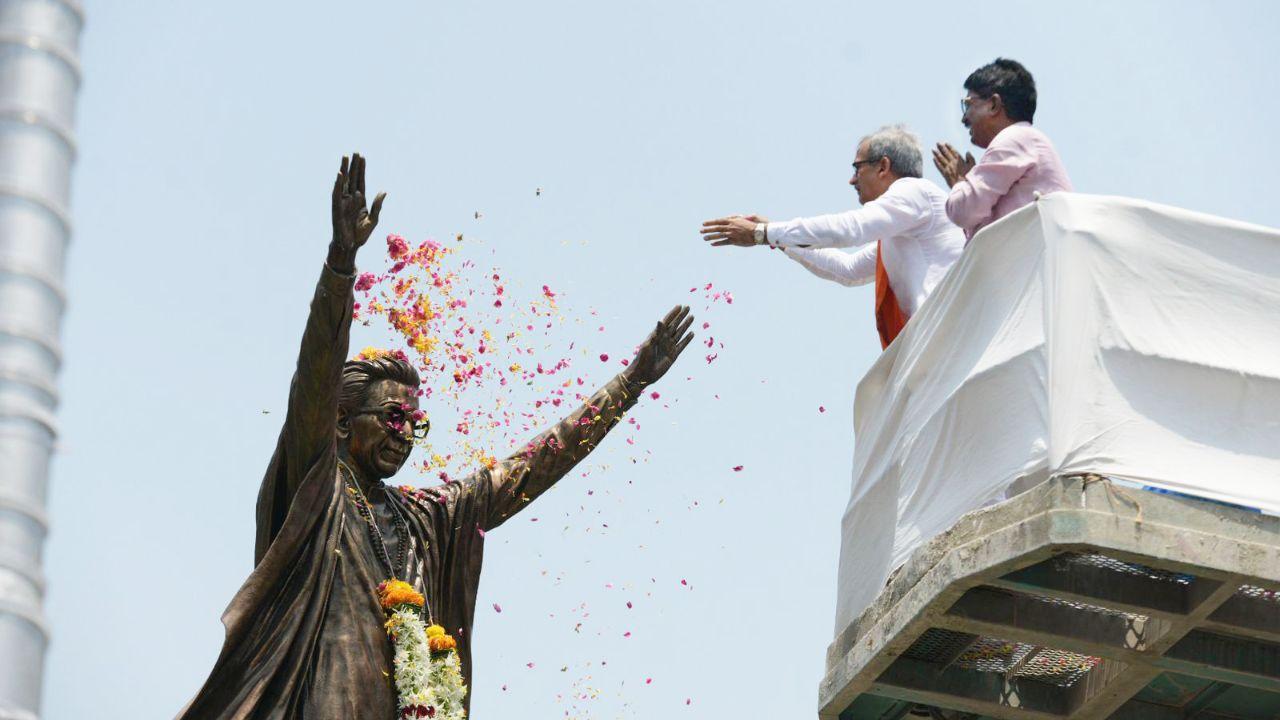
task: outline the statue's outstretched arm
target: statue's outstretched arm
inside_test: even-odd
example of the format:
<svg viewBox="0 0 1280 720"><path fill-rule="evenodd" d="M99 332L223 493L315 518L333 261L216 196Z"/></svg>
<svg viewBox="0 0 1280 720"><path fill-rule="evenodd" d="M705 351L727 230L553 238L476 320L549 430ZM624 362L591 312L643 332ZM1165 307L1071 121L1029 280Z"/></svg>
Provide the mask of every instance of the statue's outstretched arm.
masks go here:
<svg viewBox="0 0 1280 720"><path fill-rule="evenodd" d="M376 226L385 194L379 194L370 208L365 205L365 159L357 153L349 159L344 156L332 190L332 214L333 236L329 246L328 256L312 301L290 390L284 427L278 452L283 455L277 476L266 478L259 502L267 500L281 521L309 468L336 439L336 419L342 369L349 347L356 254L369 238Z"/></svg>
<svg viewBox="0 0 1280 720"><path fill-rule="evenodd" d="M500 463L486 476L491 484L486 529L499 525L549 488L592 451L638 399L641 392L662 377L693 338L689 330L693 320L687 306L678 306L672 309L640 346L634 359L625 370L603 386L585 404L531 441L521 450ZM483 481L487 474L477 476Z"/></svg>

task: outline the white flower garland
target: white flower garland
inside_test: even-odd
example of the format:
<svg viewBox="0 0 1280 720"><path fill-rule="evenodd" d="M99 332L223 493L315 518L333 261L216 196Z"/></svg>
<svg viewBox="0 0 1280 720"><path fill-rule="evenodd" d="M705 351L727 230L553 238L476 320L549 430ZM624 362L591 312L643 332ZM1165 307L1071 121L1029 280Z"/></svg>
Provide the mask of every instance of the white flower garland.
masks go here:
<svg viewBox="0 0 1280 720"><path fill-rule="evenodd" d="M418 608L408 605L400 605L390 612L386 627L393 640L394 653L393 658L394 678L401 718L431 718L435 720L465 720L466 714L463 703L467 691L462 678L460 663L456 649L450 648L432 653L427 629ZM446 637L442 628L436 631L439 637Z"/></svg>

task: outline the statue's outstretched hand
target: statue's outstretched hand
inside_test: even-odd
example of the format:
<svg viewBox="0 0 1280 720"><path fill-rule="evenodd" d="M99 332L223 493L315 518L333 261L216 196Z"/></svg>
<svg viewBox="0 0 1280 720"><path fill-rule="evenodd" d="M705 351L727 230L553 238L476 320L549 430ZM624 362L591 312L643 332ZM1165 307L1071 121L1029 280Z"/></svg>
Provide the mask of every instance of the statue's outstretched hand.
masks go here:
<svg viewBox="0 0 1280 720"><path fill-rule="evenodd" d="M333 238L330 247L330 265L335 270L348 273L353 272L356 252L366 243L377 224L385 193L379 193L374 200L371 208L366 208L365 183L365 159L357 153L350 158L343 157L340 170L335 180L332 196L332 214Z"/></svg>
<svg viewBox="0 0 1280 720"><path fill-rule="evenodd" d="M690 307L678 305L672 309L640 346L635 357L623 373L629 381L642 386L652 384L662 377L692 340L694 335L688 331L694 319L690 314Z"/></svg>

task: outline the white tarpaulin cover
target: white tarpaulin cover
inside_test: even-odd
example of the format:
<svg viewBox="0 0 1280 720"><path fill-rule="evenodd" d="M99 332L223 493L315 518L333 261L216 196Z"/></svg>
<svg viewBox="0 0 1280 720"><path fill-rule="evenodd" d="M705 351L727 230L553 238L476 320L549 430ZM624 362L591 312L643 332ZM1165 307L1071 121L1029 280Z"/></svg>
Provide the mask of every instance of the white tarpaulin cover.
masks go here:
<svg viewBox="0 0 1280 720"><path fill-rule="evenodd" d="M875 598L890 574L916 547L954 524L964 514L1018 489L1059 474L1093 473L1280 513L1280 231L1130 199L1059 193L1046 196L983 230L905 329L860 382L855 401L856 445L851 499L843 520L836 625L838 634Z"/></svg>

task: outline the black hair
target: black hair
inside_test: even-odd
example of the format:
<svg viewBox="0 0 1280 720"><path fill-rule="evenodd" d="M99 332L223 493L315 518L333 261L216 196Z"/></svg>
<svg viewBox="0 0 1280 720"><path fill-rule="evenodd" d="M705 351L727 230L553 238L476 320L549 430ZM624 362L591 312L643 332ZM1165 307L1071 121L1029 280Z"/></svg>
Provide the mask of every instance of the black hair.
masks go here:
<svg viewBox="0 0 1280 720"><path fill-rule="evenodd" d="M989 98L995 94L999 94L1009 118L1016 122L1031 122L1036 109L1037 97L1034 79L1029 71L1019 62L1004 58L998 58L992 62L979 68L970 74L964 83L964 88L983 98Z"/></svg>

